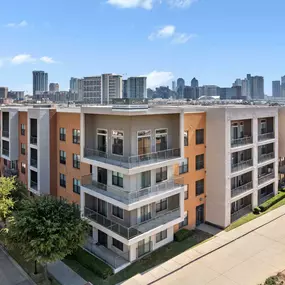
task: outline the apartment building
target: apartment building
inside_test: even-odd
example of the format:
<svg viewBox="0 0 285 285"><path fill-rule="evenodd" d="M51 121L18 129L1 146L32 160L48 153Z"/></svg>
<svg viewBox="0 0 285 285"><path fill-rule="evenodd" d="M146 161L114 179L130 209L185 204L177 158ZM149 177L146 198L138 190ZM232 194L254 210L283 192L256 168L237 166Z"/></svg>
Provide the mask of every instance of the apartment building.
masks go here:
<svg viewBox="0 0 285 285"><path fill-rule="evenodd" d="M207 190L206 221L222 228L226 227L232 222L251 211L255 207L261 204L278 192L278 108L274 107L242 106L218 106L207 108L207 115L206 133L207 143L207 156L206 160L207 168L207 185L212 185Z"/></svg>

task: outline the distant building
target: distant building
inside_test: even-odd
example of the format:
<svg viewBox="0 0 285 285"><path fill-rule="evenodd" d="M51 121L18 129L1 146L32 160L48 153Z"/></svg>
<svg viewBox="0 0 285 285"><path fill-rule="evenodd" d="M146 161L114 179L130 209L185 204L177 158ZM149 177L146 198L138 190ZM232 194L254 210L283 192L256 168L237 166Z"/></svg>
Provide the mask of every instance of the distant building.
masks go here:
<svg viewBox="0 0 285 285"><path fill-rule="evenodd" d="M172 91L174 91L175 93L176 89L176 82L174 81L172 81Z"/></svg>
<svg viewBox="0 0 285 285"><path fill-rule="evenodd" d="M159 86L161 87L156 88L153 98L157 98L168 99L171 97L173 91L169 89L168 85L167 87L163 86Z"/></svg>
<svg viewBox="0 0 285 285"><path fill-rule="evenodd" d="M50 83L49 86L49 91L52 92L59 92L59 84L57 83Z"/></svg>
<svg viewBox="0 0 285 285"><path fill-rule="evenodd" d="M8 97L6 97L14 100L24 100L24 91L14 91L10 90L9 92L8 90Z"/></svg>
<svg viewBox="0 0 285 285"><path fill-rule="evenodd" d="M142 99L143 98L147 98L147 93L146 84L147 78L145 77L129 77L128 79L123 81L123 96L128 96L124 98L138 98ZM127 91L126 93L125 89L126 87Z"/></svg>
<svg viewBox="0 0 285 285"><path fill-rule="evenodd" d="M278 79L277 81L272 81L272 96L276 98L281 97L281 83Z"/></svg>
<svg viewBox="0 0 285 285"><path fill-rule="evenodd" d="M205 85L201 87L199 87L199 96L202 97L200 96L213 97L221 95L219 93L219 87L215 85Z"/></svg>
<svg viewBox="0 0 285 285"><path fill-rule="evenodd" d="M42 92L48 91L48 73L46 73L43 71L33 71L33 95L35 95L37 91Z"/></svg>
<svg viewBox="0 0 285 285"><path fill-rule="evenodd" d="M147 88L147 97L148 99L152 99L154 96L154 90L153 90L149 88Z"/></svg>
<svg viewBox="0 0 285 285"><path fill-rule="evenodd" d="M7 98L8 94L8 88L6 87L0 87L0 98L2 99Z"/></svg>
<svg viewBox="0 0 285 285"><path fill-rule="evenodd" d="M197 87L185 86L184 91L184 98L186 99L190 99L195 100L199 98L199 88Z"/></svg>
<svg viewBox="0 0 285 285"><path fill-rule="evenodd" d="M185 80L182 78L178 78L177 81L176 92L177 90L177 99L181 99L184 98L184 92L185 84Z"/></svg>
<svg viewBox="0 0 285 285"><path fill-rule="evenodd" d="M250 91L251 97L251 99L264 99L264 78L261 76L253 76L255 77L251 77L250 83L250 87L251 93Z"/></svg>
<svg viewBox="0 0 285 285"><path fill-rule="evenodd" d="M243 97L242 94L242 87L240 86L234 86L230 88L221 88L219 89L220 97L221 100L233 100L246 99L246 97Z"/></svg>
<svg viewBox="0 0 285 285"><path fill-rule="evenodd" d="M123 93L122 97L124 98L128 98L127 86L128 80L126 79L127 80L123 80L123 86L122 89L123 87L122 95Z"/></svg>
<svg viewBox="0 0 285 285"><path fill-rule="evenodd" d="M191 81L191 86L192 88L196 88L199 87L199 81L194 77Z"/></svg>
<svg viewBox="0 0 285 285"><path fill-rule="evenodd" d="M70 89L71 94L76 94L73 96L77 97L78 102L83 100L83 79L71 77L70 82Z"/></svg>

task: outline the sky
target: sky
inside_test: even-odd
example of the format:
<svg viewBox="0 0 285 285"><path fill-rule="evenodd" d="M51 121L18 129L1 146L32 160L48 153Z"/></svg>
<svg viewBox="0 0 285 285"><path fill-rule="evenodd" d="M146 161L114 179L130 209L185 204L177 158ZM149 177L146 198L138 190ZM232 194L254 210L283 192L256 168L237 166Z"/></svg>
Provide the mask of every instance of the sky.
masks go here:
<svg viewBox="0 0 285 285"><path fill-rule="evenodd" d="M223 87L231 86L235 78L245 78L247 73L254 75L261 75L265 77L265 93L271 95L271 82L278 79L285 74L285 38L284 33L285 19L284 15L285 7L285 0L102 0L51 0L47 1L31 0L0 0L0 86L6 86L10 89L32 91L32 70L43 70L49 73L49 82L59 82L61 90L68 90L70 77L80 77L110 73L120 74L124 77L146 75L148 79L148 87L153 88L162 85L171 85L171 81L183 76L188 85L192 78L197 77L200 85L213 84Z"/></svg>

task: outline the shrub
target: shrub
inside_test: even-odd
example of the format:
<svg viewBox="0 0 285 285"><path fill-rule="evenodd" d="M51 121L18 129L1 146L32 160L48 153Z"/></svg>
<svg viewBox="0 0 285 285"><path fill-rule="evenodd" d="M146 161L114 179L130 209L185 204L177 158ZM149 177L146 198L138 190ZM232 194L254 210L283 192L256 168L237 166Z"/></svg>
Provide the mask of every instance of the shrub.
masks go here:
<svg viewBox="0 0 285 285"><path fill-rule="evenodd" d="M272 198L268 200L261 205L259 207L261 211L262 212L266 211L268 209L278 202L285 198L285 192L281 192Z"/></svg>
<svg viewBox="0 0 285 285"><path fill-rule="evenodd" d="M253 211L254 214L256 215L260 214L261 210L259 207L255 207Z"/></svg>
<svg viewBox="0 0 285 285"><path fill-rule="evenodd" d="M73 253L73 257L81 264L85 267L92 271L98 276L104 279L113 274L112 268L110 267L102 261L86 251L83 248L79 247L77 251Z"/></svg>
<svg viewBox="0 0 285 285"><path fill-rule="evenodd" d="M180 230L174 234L174 240L178 242L180 242L184 240L189 237L191 232L189 230L185 229L182 229Z"/></svg>
<svg viewBox="0 0 285 285"><path fill-rule="evenodd" d="M281 192L285 192L285 187L283 187L278 190Z"/></svg>

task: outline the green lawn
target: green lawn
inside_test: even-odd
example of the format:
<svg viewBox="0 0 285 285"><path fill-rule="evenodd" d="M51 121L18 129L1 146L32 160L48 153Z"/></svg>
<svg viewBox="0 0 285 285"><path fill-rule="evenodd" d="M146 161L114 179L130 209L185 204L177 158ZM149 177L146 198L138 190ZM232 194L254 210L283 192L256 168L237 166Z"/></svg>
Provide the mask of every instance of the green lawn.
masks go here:
<svg viewBox="0 0 285 285"><path fill-rule="evenodd" d="M244 216L231 224L230 226L225 229L225 231L229 231L234 229L244 224L261 216L281 206L284 206L285 204L285 199L282 200L278 202L274 205L264 212L263 212L258 215L254 215L256 214L251 213L245 216Z"/></svg>
<svg viewBox="0 0 285 285"><path fill-rule="evenodd" d="M135 275L143 272L164 262L178 255L188 249L212 237L211 235L198 230L194 230L192 235L186 239L180 242L173 242L165 246L160 248L147 256L132 264L130 266L116 274L111 276L104 280L98 277L91 271L87 269L75 260L67 259L63 261L69 266L83 278L97 285L109 285L116 284L130 278Z"/></svg>

